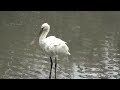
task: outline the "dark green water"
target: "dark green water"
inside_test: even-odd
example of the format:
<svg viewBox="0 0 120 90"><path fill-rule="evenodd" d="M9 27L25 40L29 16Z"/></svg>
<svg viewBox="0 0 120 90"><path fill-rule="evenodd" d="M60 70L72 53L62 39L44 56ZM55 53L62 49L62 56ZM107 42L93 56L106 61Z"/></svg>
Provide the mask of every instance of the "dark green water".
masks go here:
<svg viewBox="0 0 120 90"><path fill-rule="evenodd" d="M67 61L66 58L58 60L57 74L57 78L60 79L104 79L104 78L108 79L112 79L112 78L116 79L120 78L120 22L120 12L112 11L108 12L108 11L72 11L55 11L57 12L49 11L50 12L45 11L35 12L37 11L23 12L24 11L20 12L11 11L7 12L0 11L0 78L3 79L47 79L49 75L50 66L50 62L49 57L44 56L42 52L41 52L38 44L37 43L36 47L30 46L30 44L33 39L39 31L42 24L45 22L49 23L51 26L51 30L48 36L50 35L54 35L59 38L67 42L70 49L71 56L68 57ZM52 78L54 78L54 69L53 67Z"/></svg>

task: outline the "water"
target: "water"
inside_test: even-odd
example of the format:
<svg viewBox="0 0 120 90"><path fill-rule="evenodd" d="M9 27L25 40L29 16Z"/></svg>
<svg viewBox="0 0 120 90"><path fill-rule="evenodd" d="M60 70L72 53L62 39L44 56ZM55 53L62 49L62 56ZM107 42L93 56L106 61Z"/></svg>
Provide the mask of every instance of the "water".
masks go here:
<svg viewBox="0 0 120 90"><path fill-rule="evenodd" d="M67 58L59 58L58 62L57 73L57 78L60 79L120 79L120 29L120 12L112 11L107 12L107 11L71 11L39 11L41 12L33 11L26 12L22 11L10 11L8 12L0 11L0 78L3 79L48 79L49 75L50 66L50 62L49 57L44 56L44 55L40 50L38 43L34 47L29 45L31 42L38 32L39 32L41 25L45 22L49 23L51 26L51 30L49 34L50 35L54 35L59 38L67 42L70 49L71 56L69 56L67 61ZM54 68L53 66L52 78L54 78Z"/></svg>

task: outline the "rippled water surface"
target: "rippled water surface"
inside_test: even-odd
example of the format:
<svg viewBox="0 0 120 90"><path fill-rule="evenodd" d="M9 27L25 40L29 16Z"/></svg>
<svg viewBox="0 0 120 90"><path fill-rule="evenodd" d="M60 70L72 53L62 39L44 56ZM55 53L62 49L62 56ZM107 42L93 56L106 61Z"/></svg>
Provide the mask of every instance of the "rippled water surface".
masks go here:
<svg viewBox="0 0 120 90"><path fill-rule="evenodd" d="M3 79L48 79L50 67L50 62L49 57L45 56L41 51L39 47L38 43L36 43L36 46L30 46L30 43L39 31L42 23L47 22L51 25L51 30L49 34L50 35L54 35L59 38L69 43L66 44L69 46L70 50L71 56L62 58L59 58L58 62L57 71L57 78L60 79L120 79L120 23L120 12L110 11L112 12L92 11L56 11L48 11L50 12L44 11L37 12L35 11L23 12L19 12L11 11L7 12L0 11L0 78ZM53 66L52 78L54 78L54 68Z"/></svg>

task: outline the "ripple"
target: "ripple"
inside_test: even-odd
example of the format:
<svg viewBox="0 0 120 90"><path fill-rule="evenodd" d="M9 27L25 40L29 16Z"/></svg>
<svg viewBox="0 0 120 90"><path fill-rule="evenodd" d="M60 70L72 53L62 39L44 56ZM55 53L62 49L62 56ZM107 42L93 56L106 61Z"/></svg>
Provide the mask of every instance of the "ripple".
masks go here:
<svg viewBox="0 0 120 90"><path fill-rule="evenodd" d="M109 79L116 79L117 75L118 77L118 72L110 71L108 71L105 73Z"/></svg>
<svg viewBox="0 0 120 90"><path fill-rule="evenodd" d="M110 70L114 70L112 71L119 70L119 67L112 65L109 65L105 66L105 69Z"/></svg>
<svg viewBox="0 0 120 90"><path fill-rule="evenodd" d="M120 58L113 58L113 61L117 62L120 61Z"/></svg>
<svg viewBox="0 0 120 90"><path fill-rule="evenodd" d="M93 71L95 72L102 71L104 70L100 68L90 68L92 72Z"/></svg>

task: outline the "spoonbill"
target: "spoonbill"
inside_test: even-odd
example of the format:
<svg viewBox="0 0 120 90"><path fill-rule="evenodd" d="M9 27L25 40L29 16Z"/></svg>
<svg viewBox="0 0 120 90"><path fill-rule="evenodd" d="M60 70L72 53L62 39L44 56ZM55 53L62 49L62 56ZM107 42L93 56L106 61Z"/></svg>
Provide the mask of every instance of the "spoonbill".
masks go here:
<svg viewBox="0 0 120 90"><path fill-rule="evenodd" d="M50 30L50 25L47 23L43 23L41 27L41 29L39 33L38 34L31 43L32 46L36 41L39 41L39 44L44 53L50 57L51 67L50 68L49 79L51 79L51 75L53 63L53 60L51 59L55 58L55 78L56 80L56 75L57 61L57 57L63 55L65 56L70 55L69 50L69 48L66 44L66 42L60 39L55 37L56 36L51 36L47 37L48 34Z"/></svg>

